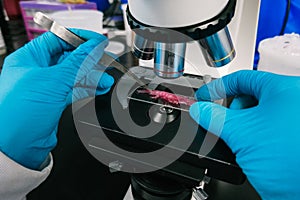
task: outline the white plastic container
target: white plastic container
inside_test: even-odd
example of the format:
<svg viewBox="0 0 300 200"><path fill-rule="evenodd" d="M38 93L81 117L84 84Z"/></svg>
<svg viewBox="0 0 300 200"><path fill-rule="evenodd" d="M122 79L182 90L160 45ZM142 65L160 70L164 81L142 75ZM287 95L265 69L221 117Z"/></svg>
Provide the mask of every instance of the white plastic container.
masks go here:
<svg viewBox="0 0 300 200"><path fill-rule="evenodd" d="M95 10L86 10L82 9L80 10L76 10L58 11L51 14L51 17L60 24L66 27L71 28L77 28L89 30L97 32L102 34L103 32L103 14L101 11Z"/></svg>
<svg viewBox="0 0 300 200"><path fill-rule="evenodd" d="M131 29L128 23L127 17L126 14L127 4L122 4L121 7L123 14L124 26L125 26L126 42L128 46L131 46L132 44L132 34L133 34Z"/></svg>
<svg viewBox="0 0 300 200"><path fill-rule="evenodd" d="M0 31L0 55L3 55L7 53L6 48L6 47L3 36L1 30Z"/></svg>
<svg viewBox="0 0 300 200"><path fill-rule="evenodd" d="M260 54L260 58L257 69L261 71L273 72L278 74L289 75L300 76L300 34L286 34L282 36L278 36L271 38L266 39L260 42L258 50Z"/></svg>

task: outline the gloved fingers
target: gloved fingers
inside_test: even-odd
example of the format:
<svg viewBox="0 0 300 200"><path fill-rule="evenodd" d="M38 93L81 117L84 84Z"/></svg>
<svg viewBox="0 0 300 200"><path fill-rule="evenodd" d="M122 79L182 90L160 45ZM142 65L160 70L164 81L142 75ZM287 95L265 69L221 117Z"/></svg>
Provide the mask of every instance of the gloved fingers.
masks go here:
<svg viewBox="0 0 300 200"><path fill-rule="evenodd" d="M53 57L57 57L57 54L62 54L64 50L70 50L74 49L72 46L68 45L52 33L50 32L46 32L28 43L23 47L19 49L12 54L7 58L7 62L9 63L9 66L13 66L36 67L47 67L52 64L51 62L53 58Z"/></svg>
<svg viewBox="0 0 300 200"><path fill-rule="evenodd" d="M65 78L67 84L71 87L85 78L89 73L89 72L95 68L99 68L99 64L98 63L102 56L105 48L109 42L106 40L103 41L101 38L95 38L89 40L80 46L76 49L62 61L59 65L55 66L60 73L60 76ZM102 65L100 68L104 69Z"/></svg>
<svg viewBox="0 0 300 200"><path fill-rule="evenodd" d="M231 103L229 108L232 109L236 109L236 110L248 108L255 106L259 103L258 102L254 97L247 95L237 95L233 100Z"/></svg>
<svg viewBox="0 0 300 200"><path fill-rule="evenodd" d="M241 132L235 130L237 126L235 125L241 123L245 119L246 119L245 115L242 110L231 110L227 108L217 104L209 102L200 101L194 104L190 108L190 114L193 119L201 126L208 131L222 138L227 144L231 144L230 138L238 136L233 134Z"/></svg>
<svg viewBox="0 0 300 200"><path fill-rule="evenodd" d="M52 33L50 32L46 32L46 33L40 36L33 40L32 49L35 49L39 51L48 53L51 57L58 55L61 55L62 52L67 51L71 51L75 49L76 48L67 43ZM79 29L71 28L69 30L82 38L87 41L88 40L95 38L97 38L101 40L105 40L107 39L105 36L98 33L92 31ZM39 44L41 48L37 49L37 47ZM43 43L46 42L44 46ZM55 64L57 63L52 63Z"/></svg>
<svg viewBox="0 0 300 200"><path fill-rule="evenodd" d="M89 93L90 92L86 90L88 89L84 89L80 87L76 87L72 89L70 93L69 91L67 98L66 96L66 105L69 105L73 103L86 98L90 96Z"/></svg>
<svg viewBox="0 0 300 200"><path fill-rule="evenodd" d="M73 51L64 51L66 52L62 52L64 53L58 56L60 57L58 58L56 63L59 64L65 60L72 52ZM95 67L103 70L105 69L105 67L98 65ZM112 57L117 57L113 54L114 56Z"/></svg>
<svg viewBox="0 0 300 200"><path fill-rule="evenodd" d="M217 135L218 136L220 136L223 129L224 129L225 119L228 109L224 107L214 103L208 102L198 102L193 104L190 108L190 114L193 119L201 126L207 130Z"/></svg>
<svg viewBox="0 0 300 200"><path fill-rule="evenodd" d="M61 54L65 51L71 51L75 49L74 47L68 44L59 38L51 32L46 32L28 43L23 47L19 49L15 52L9 56L6 59L10 66L19 66L42 67L46 67L51 66L56 64ZM106 37L98 33L86 30L74 29L69 29L78 35L83 38L87 40L94 38L98 38L100 40L106 40ZM25 58L27 59L20 59Z"/></svg>
<svg viewBox="0 0 300 200"><path fill-rule="evenodd" d="M62 52L64 53L60 55L57 55L57 58L55 58L57 64L59 64L65 60L72 52L73 51L64 51L66 52Z"/></svg>
<svg viewBox="0 0 300 200"><path fill-rule="evenodd" d="M106 36L103 35L93 31L81 29L74 28L70 28L67 30L69 30L82 38L86 40L88 40L94 38L101 38L103 40L107 40Z"/></svg>
<svg viewBox="0 0 300 200"><path fill-rule="evenodd" d="M74 89L72 94L73 96L72 98L68 97L68 103L71 103L79 100L84 98L91 97L107 93L110 89L113 84L114 84L114 80L113 77L106 73L101 71L93 70L92 71L88 73L88 74L81 82L76 85Z"/></svg>
<svg viewBox="0 0 300 200"><path fill-rule="evenodd" d="M113 77L106 73L105 72L96 70L91 70L87 75L79 84L80 84L80 86L84 87L97 89L99 91L108 89L114 84L114 80Z"/></svg>
<svg viewBox="0 0 300 200"><path fill-rule="evenodd" d="M261 91L263 87L265 82L271 81L271 77L267 73L249 70L242 70L223 77L224 78L217 79L199 88L195 95L198 100L212 101L232 96L239 95L243 94L252 96L256 98L256 99L260 99Z"/></svg>
<svg viewBox="0 0 300 200"><path fill-rule="evenodd" d="M87 30L77 29L73 28L69 28L70 31L75 33L77 35L81 37L82 39L87 41L87 40L95 38L98 38L102 40L107 40L107 38L105 36L95 32ZM52 60L52 64L59 64L73 52L71 51L75 49L72 45L70 50L69 48L70 44L65 43L66 47L66 48L63 53L64 54L58 53L53 56ZM55 55L57 58L58 59L55 59Z"/></svg>
<svg viewBox="0 0 300 200"><path fill-rule="evenodd" d="M97 61L101 60L99 59L102 54L102 52L98 54L99 53L97 53L90 55L88 55L89 58L94 61L93 66L94 64L94 69L96 69L101 71L105 71L109 69L113 69L115 67L109 66L104 66ZM69 56L72 52L64 52L64 54L60 56L59 61L58 59L58 63L60 63ZM107 54L116 60L118 60L118 56L110 52L106 51L103 51ZM100 51L102 51L103 48L100 46L98 47ZM95 48L95 52L97 52L96 50ZM107 46L103 45L105 46L104 48ZM94 57L92 56L95 55Z"/></svg>
<svg viewBox="0 0 300 200"><path fill-rule="evenodd" d="M104 94L108 92L109 92L110 88L105 89L101 88L99 91L99 89L83 87L75 87L77 88L73 88L73 89L68 95L66 99L66 105L70 105L70 104L81 100L89 97L93 97Z"/></svg>

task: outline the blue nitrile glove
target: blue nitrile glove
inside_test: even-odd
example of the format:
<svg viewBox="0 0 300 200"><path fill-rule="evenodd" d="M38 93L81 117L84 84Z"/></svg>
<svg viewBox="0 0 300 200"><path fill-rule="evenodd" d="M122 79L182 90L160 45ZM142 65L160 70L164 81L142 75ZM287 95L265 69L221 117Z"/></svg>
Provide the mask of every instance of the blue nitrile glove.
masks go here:
<svg viewBox="0 0 300 200"><path fill-rule="evenodd" d="M300 178L300 161L299 157L300 153L300 88L300 77L292 77L277 75L270 73L254 71L240 71L216 80L202 87L196 93L196 97L200 101L191 106L190 111L191 117L204 128L222 138L232 150L236 157L237 162L251 183L263 199L280 200L300 199L300 188L299 184ZM248 108L238 107L242 105L248 106L254 102L244 100L252 98L242 98L235 100L234 108L226 108L208 101L237 95L243 95L255 97L258 102L255 106Z"/></svg>
<svg viewBox="0 0 300 200"><path fill-rule="evenodd" d="M108 43L106 37L94 32L75 29L71 29L87 41L75 49L61 40L50 32L44 34L30 42L6 58L0 78L0 125L1 129L0 140L0 151L12 159L24 166L33 169L38 169L43 162L57 143L56 135L58 123L62 113L66 106L73 102L91 95L95 94L95 88L97 88L96 94L102 94L107 92L114 82L113 78L107 74L95 69L97 61L102 57L104 49ZM87 85L90 89L84 89Z"/></svg>

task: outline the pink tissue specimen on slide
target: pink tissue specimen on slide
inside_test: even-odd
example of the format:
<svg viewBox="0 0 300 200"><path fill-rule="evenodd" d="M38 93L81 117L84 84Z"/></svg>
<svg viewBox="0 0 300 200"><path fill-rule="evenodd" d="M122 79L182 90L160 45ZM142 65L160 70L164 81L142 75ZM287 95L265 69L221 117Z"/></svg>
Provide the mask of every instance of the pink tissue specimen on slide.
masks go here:
<svg viewBox="0 0 300 200"><path fill-rule="evenodd" d="M170 104L177 105L185 105L190 106L197 101L184 96L174 94L169 92L156 90L150 90L144 89L142 90L137 90L138 93L144 93L148 94L154 99L160 99Z"/></svg>

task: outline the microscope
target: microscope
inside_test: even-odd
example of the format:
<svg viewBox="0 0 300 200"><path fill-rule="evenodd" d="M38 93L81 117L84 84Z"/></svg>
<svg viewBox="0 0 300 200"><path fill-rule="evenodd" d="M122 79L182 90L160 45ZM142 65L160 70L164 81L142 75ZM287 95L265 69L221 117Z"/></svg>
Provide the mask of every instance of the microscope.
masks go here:
<svg viewBox="0 0 300 200"><path fill-rule="evenodd" d="M154 58L154 71L157 76L164 78L177 78L183 75L184 69L184 63L187 43L193 41L198 41L207 65L211 67L221 67L231 62L234 58L236 53L227 26L234 15L236 4L236 0L208 1L199 1L197 0L184 2L180 1L137 1L129 1L127 13L128 17L128 22L135 34L133 45L133 54L137 57L143 60L149 60Z"/></svg>
<svg viewBox="0 0 300 200"><path fill-rule="evenodd" d="M211 179L219 180L232 184L240 185L247 179L235 161L235 157L229 148L222 140L205 130L193 121L189 115L189 104L179 105L169 104L141 91L149 90L162 91L192 100L196 89L216 78L240 69L252 69L259 1L227 0L129 0L127 10L127 20L134 34L131 50L133 55L141 61L145 60L149 66L136 66L130 68L130 74L114 74L116 84L109 94L98 96L92 101L78 110L74 116L75 124L79 135L84 145L94 157L108 166L112 172L123 171L132 174L130 192L130 196L135 200L201 200L209 198L204 189ZM133 73L141 80L144 85L139 84L129 75ZM226 105L225 99L221 104ZM231 30L234 36L232 40Z"/></svg>

